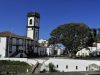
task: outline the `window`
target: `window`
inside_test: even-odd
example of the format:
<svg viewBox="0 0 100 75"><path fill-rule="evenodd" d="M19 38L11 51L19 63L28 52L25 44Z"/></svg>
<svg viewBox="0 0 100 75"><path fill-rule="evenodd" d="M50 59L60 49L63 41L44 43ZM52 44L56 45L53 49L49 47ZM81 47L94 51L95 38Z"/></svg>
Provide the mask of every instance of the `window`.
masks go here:
<svg viewBox="0 0 100 75"><path fill-rule="evenodd" d="M78 66L76 66L76 71L78 68Z"/></svg>
<svg viewBox="0 0 100 75"><path fill-rule="evenodd" d="M9 53L12 53L12 47L13 46L9 45Z"/></svg>
<svg viewBox="0 0 100 75"><path fill-rule="evenodd" d="M12 51L9 51L9 53L12 53Z"/></svg>
<svg viewBox="0 0 100 75"><path fill-rule="evenodd" d="M36 38L38 38L38 32L36 32L35 37Z"/></svg>
<svg viewBox="0 0 100 75"><path fill-rule="evenodd" d="M58 64L57 67L58 69Z"/></svg>
<svg viewBox="0 0 100 75"><path fill-rule="evenodd" d="M86 67L86 69L87 71L88 67Z"/></svg>
<svg viewBox="0 0 100 75"><path fill-rule="evenodd" d="M66 65L66 69L68 69L68 65Z"/></svg>
<svg viewBox="0 0 100 75"><path fill-rule="evenodd" d="M30 19L30 24L32 24L32 19Z"/></svg>

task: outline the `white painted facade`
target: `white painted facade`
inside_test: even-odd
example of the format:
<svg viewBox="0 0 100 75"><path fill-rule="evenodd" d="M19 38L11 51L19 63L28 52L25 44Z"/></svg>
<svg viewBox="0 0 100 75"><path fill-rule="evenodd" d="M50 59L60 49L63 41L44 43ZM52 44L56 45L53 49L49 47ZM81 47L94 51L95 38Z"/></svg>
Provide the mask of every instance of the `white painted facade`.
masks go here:
<svg viewBox="0 0 100 75"><path fill-rule="evenodd" d="M90 50L85 48L83 48L83 49L77 52L76 55L78 57L82 56L83 57L89 56L90 52Z"/></svg>
<svg viewBox="0 0 100 75"><path fill-rule="evenodd" d="M23 36L18 36L20 35L16 36L18 35L11 33L7 33L3 32L3 35L1 31L0 38L3 37L1 36L6 37L1 39L1 44L0 42L1 45L0 46L1 52L0 53L1 57L6 57L4 56L9 57L19 57L21 54L24 58L25 56L26 58L27 54L31 56L30 53L31 54L34 56L35 55L31 53L36 53L40 55L41 54L43 53L43 56L46 48L45 49L41 47L42 48L38 48L36 45L38 41L39 37L39 29L40 15L36 12L29 12L27 15L27 37ZM7 38L7 42L6 39L5 38ZM28 54L29 52L30 54Z"/></svg>
<svg viewBox="0 0 100 75"><path fill-rule="evenodd" d="M97 43L97 49L100 49L100 43Z"/></svg>
<svg viewBox="0 0 100 75"><path fill-rule="evenodd" d="M39 45L42 46L47 47L48 45L48 41L43 39L39 39L41 40L38 40Z"/></svg>
<svg viewBox="0 0 100 75"><path fill-rule="evenodd" d="M65 49L57 49L57 55L59 56L63 54L63 50Z"/></svg>
<svg viewBox="0 0 100 75"><path fill-rule="evenodd" d="M0 37L0 57L3 57L4 58L6 54L6 47L7 43L6 45L7 38L5 37Z"/></svg>
<svg viewBox="0 0 100 75"><path fill-rule="evenodd" d="M100 71L100 61L92 60L83 60L69 59L50 59L46 61L41 68L41 71L44 69L48 71L49 71L49 69L48 64L51 63L54 65L54 69L61 72L66 72L79 71L98 71L96 70ZM97 67L93 66L89 66L93 64L97 65Z"/></svg>
<svg viewBox="0 0 100 75"><path fill-rule="evenodd" d="M50 56L55 55L59 56L63 54L64 50L64 47L58 46L58 44L56 45L51 45L48 47L47 48L47 55ZM55 53L56 50L56 55Z"/></svg>
<svg viewBox="0 0 100 75"><path fill-rule="evenodd" d="M34 50L33 46L34 48L34 41L30 39L25 38L11 37L5 37L7 36L3 37L0 36L0 55L1 59L3 57L29 57L27 55L30 51L33 52ZM27 42L26 43L26 41L27 41ZM34 54L33 53L33 55L34 55Z"/></svg>
<svg viewBox="0 0 100 75"><path fill-rule="evenodd" d="M29 38L34 39L34 36L33 38L34 34L34 30L31 29L33 28L27 28L27 37L31 37ZM28 26L34 26L35 24L34 23L35 19L34 18L36 17L28 17ZM30 24L30 20L32 20L32 24Z"/></svg>
<svg viewBox="0 0 100 75"><path fill-rule="evenodd" d="M29 12L27 17L28 19L27 23L28 21L27 28L27 37L29 37L34 40L37 41L39 40L39 24L40 18L38 17L40 17L38 13L34 12L30 12L30 14Z"/></svg>
<svg viewBox="0 0 100 75"><path fill-rule="evenodd" d="M53 47L49 46L51 47L48 47L46 53L47 51L47 56L51 56L54 55L54 51Z"/></svg>
<svg viewBox="0 0 100 75"><path fill-rule="evenodd" d="M95 47L88 47L88 49L84 48L76 53L77 58L78 57L83 56L89 56L91 54L94 56L100 55L100 43L94 43L98 45Z"/></svg>

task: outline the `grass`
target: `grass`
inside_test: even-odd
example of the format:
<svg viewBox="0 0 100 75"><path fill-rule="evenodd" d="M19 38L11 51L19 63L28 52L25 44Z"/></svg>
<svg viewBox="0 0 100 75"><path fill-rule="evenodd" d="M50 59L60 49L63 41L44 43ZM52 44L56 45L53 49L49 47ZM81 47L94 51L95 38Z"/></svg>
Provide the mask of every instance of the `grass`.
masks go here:
<svg viewBox="0 0 100 75"><path fill-rule="evenodd" d="M31 66L25 62L16 61L4 60L0 60L0 72L11 72L22 73L26 73L27 71L28 68L28 71L31 71Z"/></svg>

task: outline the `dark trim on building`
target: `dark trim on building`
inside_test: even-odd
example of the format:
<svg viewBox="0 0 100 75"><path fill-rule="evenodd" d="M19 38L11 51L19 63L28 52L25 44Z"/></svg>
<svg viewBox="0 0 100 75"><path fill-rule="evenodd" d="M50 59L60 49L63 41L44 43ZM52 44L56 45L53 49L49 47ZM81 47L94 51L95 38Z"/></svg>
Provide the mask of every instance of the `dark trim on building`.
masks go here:
<svg viewBox="0 0 100 75"><path fill-rule="evenodd" d="M35 26L34 28L35 24L33 27L34 31L33 35L33 39L35 39ZM34 19L34 25L35 23L35 17Z"/></svg>
<svg viewBox="0 0 100 75"><path fill-rule="evenodd" d="M8 57L8 38L6 36L6 50L5 57Z"/></svg>
<svg viewBox="0 0 100 75"><path fill-rule="evenodd" d="M28 28L35 28L39 29L39 27L37 26L25 26Z"/></svg>
<svg viewBox="0 0 100 75"><path fill-rule="evenodd" d="M19 50L19 44L18 46L19 42L19 39L17 37L16 41L16 45L17 43L16 48L17 53Z"/></svg>
<svg viewBox="0 0 100 75"><path fill-rule="evenodd" d="M11 43L9 45L9 53L12 53L12 38L9 38L10 42L7 43Z"/></svg>
<svg viewBox="0 0 100 75"><path fill-rule="evenodd" d="M29 12L27 15L27 17L35 17L40 18L40 14L36 12Z"/></svg>

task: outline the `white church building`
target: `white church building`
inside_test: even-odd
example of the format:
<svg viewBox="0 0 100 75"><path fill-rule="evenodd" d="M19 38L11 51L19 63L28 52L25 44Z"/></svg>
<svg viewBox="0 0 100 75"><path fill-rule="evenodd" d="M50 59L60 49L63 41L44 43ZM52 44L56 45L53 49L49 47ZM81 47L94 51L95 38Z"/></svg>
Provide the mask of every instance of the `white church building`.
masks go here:
<svg viewBox="0 0 100 75"><path fill-rule="evenodd" d="M42 56L46 54L46 49L44 48L42 48L38 46L39 34L39 26L40 18L40 14L39 14L36 12L29 12L27 15L27 24L26 28L27 26L27 31L25 32L27 32L26 36L22 36L15 34L11 32L0 32L0 57L34 57L39 56L43 55Z"/></svg>

